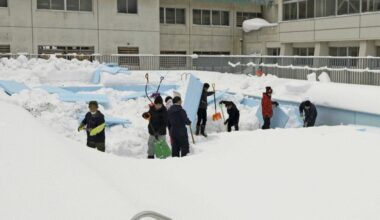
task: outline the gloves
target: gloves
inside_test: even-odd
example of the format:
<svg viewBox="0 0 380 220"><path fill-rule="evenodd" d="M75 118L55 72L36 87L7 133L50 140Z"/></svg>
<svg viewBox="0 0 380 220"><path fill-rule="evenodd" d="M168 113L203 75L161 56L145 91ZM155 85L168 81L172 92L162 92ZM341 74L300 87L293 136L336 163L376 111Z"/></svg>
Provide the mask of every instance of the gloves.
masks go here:
<svg viewBox="0 0 380 220"><path fill-rule="evenodd" d="M159 135L157 134L154 135L154 136L157 141L159 139Z"/></svg>
<svg viewBox="0 0 380 220"><path fill-rule="evenodd" d="M279 103L275 101L274 103L273 101L273 105L276 107L280 106L279 105Z"/></svg>
<svg viewBox="0 0 380 220"><path fill-rule="evenodd" d="M84 126L86 125L80 124L80 126L78 128L78 132L82 131L83 129L84 131Z"/></svg>
<svg viewBox="0 0 380 220"><path fill-rule="evenodd" d="M144 113L143 113L142 117L147 120L149 120L151 116L150 113L146 112Z"/></svg>
<svg viewBox="0 0 380 220"><path fill-rule="evenodd" d="M219 105L222 105L223 103L223 101L221 101L220 100Z"/></svg>

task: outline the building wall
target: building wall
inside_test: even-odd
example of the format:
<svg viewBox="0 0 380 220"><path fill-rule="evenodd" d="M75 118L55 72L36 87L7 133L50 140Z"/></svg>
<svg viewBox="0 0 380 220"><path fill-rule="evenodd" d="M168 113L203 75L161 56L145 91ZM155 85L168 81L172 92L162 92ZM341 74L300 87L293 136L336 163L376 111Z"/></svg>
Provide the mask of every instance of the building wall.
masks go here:
<svg viewBox="0 0 380 220"><path fill-rule="evenodd" d="M205 3L200 1L186 0L160 0L160 7L185 8L186 16L186 25L160 24L160 39L161 51L185 51L189 54L191 54L195 51L227 51L233 54L240 54L242 47L241 43L242 35L242 28L236 27L236 12L261 12L261 7L253 4L242 5L214 3ZM193 24L192 9L208 9L229 11L230 15L229 26L206 26Z"/></svg>
<svg viewBox="0 0 380 220"><path fill-rule="evenodd" d="M92 12L83 12L56 10L47 10L37 9L37 0L26 1L24 0L8 0L8 8L0 8L0 44L11 44L11 52L16 53L20 52L37 53L39 45L70 46L94 46L97 53L108 54L117 53L118 46L124 46L139 47L140 53L159 54L159 4L157 0L139 0L138 9L138 14L127 14L117 13L117 0L93 0L93 8Z"/></svg>
<svg viewBox="0 0 380 220"><path fill-rule="evenodd" d="M272 37L268 36L268 28L264 28L258 31L244 34L245 43L245 47L250 48L246 51L255 50L259 50L263 51L267 46L268 40L273 44L281 45L281 55L292 55L292 47L315 47L315 55L322 56L328 55L328 47L339 47L360 46L360 56L376 55L376 49L377 43L380 38L380 12L376 12L326 17L298 20L282 21L282 8L281 4L282 0L278 0L279 5L271 7L279 11L276 13L269 9L265 10L272 12L263 14L268 21L273 20L273 15L277 15L279 24L277 28L272 28L271 33ZM263 54L267 54L264 50Z"/></svg>

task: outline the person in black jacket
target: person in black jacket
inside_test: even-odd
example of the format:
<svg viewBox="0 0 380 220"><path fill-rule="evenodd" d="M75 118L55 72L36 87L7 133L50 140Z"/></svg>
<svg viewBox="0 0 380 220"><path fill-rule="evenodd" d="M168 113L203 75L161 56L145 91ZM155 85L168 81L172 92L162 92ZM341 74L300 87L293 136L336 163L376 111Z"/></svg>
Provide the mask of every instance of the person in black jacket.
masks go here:
<svg viewBox="0 0 380 220"><path fill-rule="evenodd" d="M239 125L240 113L236 106L233 102L229 101L220 101L219 105L220 104L224 104L226 106L229 117L224 123L226 126L227 124L227 131L230 132L231 132L233 126L237 132L239 129Z"/></svg>
<svg viewBox="0 0 380 220"><path fill-rule="evenodd" d="M85 116L78 129L78 131L80 131L86 129L87 135L87 146L93 148L95 148L100 151L105 152L105 121L104 116L98 109L98 103L95 101L91 101L89 104L89 110L90 110Z"/></svg>
<svg viewBox="0 0 380 220"><path fill-rule="evenodd" d="M304 127L313 127L315 124L317 116L317 110L314 104L313 104L308 100L303 102L302 102L299 107L299 110L301 117L304 121Z"/></svg>
<svg viewBox="0 0 380 220"><path fill-rule="evenodd" d="M212 95L215 93L213 92L208 92L208 90L210 86L208 83L205 83L203 87L202 93L197 114L197 120L196 135L198 135L200 134L206 137L207 137L207 133L206 135L205 130L207 119L207 108L208 106L207 97Z"/></svg>
<svg viewBox="0 0 380 220"><path fill-rule="evenodd" d="M150 135L148 141L148 159L154 159L155 147L155 142L159 140L165 140L166 138L167 115L167 110L165 106L163 104L163 100L161 96L157 96L154 101L154 105L150 106L150 108L148 112L143 113L142 117L145 119L149 120L148 129L148 131Z"/></svg>
<svg viewBox="0 0 380 220"><path fill-rule="evenodd" d="M181 106L182 102L180 97L175 97L173 100L173 106L169 109L168 114L168 127L170 127L169 133L172 140L172 157L182 157L186 156L189 152L189 146L188 135L186 125L191 125L191 121L189 120L185 111Z"/></svg>

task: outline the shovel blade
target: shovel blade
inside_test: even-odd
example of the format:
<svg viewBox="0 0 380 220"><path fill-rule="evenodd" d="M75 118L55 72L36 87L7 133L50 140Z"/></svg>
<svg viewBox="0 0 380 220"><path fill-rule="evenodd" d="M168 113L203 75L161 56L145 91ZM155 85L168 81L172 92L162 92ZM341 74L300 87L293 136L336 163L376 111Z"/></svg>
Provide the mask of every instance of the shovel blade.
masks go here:
<svg viewBox="0 0 380 220"><path fill-rule="evenodd" d="M222 119L221 113L218 112L216 113L212 116L213 121L217 121Z"/></svg>

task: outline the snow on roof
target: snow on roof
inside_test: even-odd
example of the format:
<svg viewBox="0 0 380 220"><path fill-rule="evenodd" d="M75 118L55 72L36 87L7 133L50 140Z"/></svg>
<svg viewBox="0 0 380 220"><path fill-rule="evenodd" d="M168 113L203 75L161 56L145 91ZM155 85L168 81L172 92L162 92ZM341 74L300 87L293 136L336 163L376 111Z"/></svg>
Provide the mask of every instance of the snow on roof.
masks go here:
<svg viewBox="0 0 380 220"><path fill-rule="evenodd" d="M272 27L277 26L277 23L270 23L267 21L263 19L259 18L255 18L253 19L245 20L243 23L243 29L245 32L249 32L259 30L264 27Z"/></svg>

